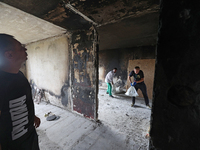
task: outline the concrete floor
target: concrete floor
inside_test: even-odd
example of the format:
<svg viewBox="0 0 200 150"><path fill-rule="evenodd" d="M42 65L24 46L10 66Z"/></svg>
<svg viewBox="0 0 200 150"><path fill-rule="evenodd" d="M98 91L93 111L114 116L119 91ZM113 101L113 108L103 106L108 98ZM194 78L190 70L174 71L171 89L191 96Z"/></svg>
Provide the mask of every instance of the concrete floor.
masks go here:
<svg viewBox="0 0 200 150"><path fill-rule="evenodd" d="M117 95L113 98L108 97L108 95L104 94L106 90L100 89L99 94L99 118L102 123L97 123L84 118L76 114L70 112L49 104L43 102L39 104L35 104L36 115L41 118L41 126L37 130L39 137L40 150L148 150L148 139L145 138L149 125L150 115L151 111L144 107L144 100L140 98L136 98L137 108L130 107L131 102L131 98L124 96L124 94ZM51 112L61 117L60 119L53 121L46 121L45 113Z"/></svg>

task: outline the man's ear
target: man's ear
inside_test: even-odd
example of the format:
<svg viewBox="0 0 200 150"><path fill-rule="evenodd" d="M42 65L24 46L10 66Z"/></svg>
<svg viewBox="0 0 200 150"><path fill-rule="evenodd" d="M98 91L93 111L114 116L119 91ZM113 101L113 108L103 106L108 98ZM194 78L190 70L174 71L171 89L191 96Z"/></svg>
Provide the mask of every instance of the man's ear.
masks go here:
<svg viewBox="0 0 200 150"><path fill-rule="evenodd" d="M4 54L5 58L10 59L14 58L13 57L13 55L12 51L6 51Z"/></svg>

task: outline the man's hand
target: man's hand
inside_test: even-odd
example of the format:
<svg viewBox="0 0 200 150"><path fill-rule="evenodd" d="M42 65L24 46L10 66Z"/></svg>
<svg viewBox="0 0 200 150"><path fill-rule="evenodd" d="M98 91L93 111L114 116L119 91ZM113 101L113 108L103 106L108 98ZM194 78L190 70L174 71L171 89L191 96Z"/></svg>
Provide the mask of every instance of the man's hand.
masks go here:
<svg viewBox="0 0 200 150"><path fill-rule="evenodd" d="M41 122L40 119L40 117L39 119L36 115L34 119L34 124L35 128L39 127Z"/></svg>

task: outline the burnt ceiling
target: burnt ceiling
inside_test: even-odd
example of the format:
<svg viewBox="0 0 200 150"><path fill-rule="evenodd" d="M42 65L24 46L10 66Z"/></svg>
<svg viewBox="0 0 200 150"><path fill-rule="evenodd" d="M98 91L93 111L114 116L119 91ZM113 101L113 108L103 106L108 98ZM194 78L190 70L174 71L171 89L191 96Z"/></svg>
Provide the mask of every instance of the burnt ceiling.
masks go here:
<svg viewBox="0 0 200 150"><path fill-rule="evenodd" d="M156 43L155 39L157 36L159 4L159 0L59 0L20 0L0 0L2 2L12 6L33 15L66 29L69 31L85 29L89 29L92 24L96 26L101 38L100 45L101 50L116 48L116 47L121 48L139 46L143 44L147 45ZM138 28L139 31L135 31L137 32L141 31L141 36L138 37L138 33L130 35ZM107 45L109 45L108 40L112 40L111 42L113 46L108 47ZM141 41L141 37L145 37L142 43ZM109 38L105 39L105 38L109 33ZM141 25L143 21L146 25ZM118 35L117 36L116 32L120 31ZM152 18L152 20L148 18L144 16ZM124 44L118 44L123 42L124 40ZM130 39L127 42L126 39ZM146 33L149 35L144 35ZM150 37L149 39L146 37ZM102 36L104 39L103 41Z"/></svg>
<svg viewBox="0 0 200 150"><path fill-rule="evenodd" d="M73 0L69 3L73 6L78 10L91 19L98 24L104 24L110 22L114 20L118 20L122 18L134 15L138 13L138 12L142 12L148 9L150 9L158 5L158 0L154 1L156 0Z"/></svg>

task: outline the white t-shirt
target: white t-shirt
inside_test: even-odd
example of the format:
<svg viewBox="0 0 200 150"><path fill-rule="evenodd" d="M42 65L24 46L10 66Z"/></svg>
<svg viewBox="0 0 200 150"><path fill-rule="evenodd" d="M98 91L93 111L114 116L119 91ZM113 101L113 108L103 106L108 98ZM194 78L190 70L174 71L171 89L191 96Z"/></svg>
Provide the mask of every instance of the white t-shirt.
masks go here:
<svg viewBox="0 0 200 150"><path fill-rule="evenodd" d="M110 71L106 76L105 81L107 83L111 83L113 80L114 75L115 77L115 73L112 71L114 70Z"/></svg>

